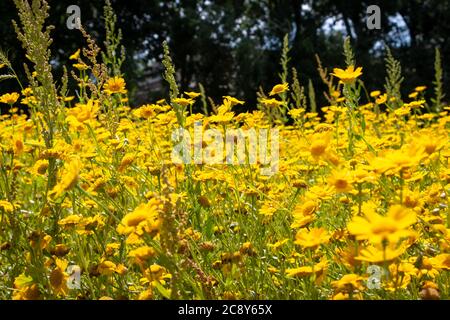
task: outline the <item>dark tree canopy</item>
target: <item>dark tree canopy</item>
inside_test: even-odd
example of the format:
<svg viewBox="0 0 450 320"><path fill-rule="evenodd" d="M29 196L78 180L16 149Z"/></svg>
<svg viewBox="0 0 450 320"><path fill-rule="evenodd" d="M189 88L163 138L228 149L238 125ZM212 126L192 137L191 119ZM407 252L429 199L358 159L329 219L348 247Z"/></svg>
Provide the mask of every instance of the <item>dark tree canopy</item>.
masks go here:
<svg viewBox="0 0 450 320"><path fill-rule="evenodd" d="M198 90L198 82L204 85L207 95L217 101L222 95L230 94L247 101L250 108L256 100L256 92L260 86L266 90L278 82L279 62L284 34L289 34L291 66L298 70L301 84L306 86L310 79L314 85L319 102L325 103L321 93L323 87L317 69L315 54L319 55L325 67L343 66L342 45L344 36L349 36L355 49L357 64L364 67L364 80L368 90L382 89L385 75L384 62L384 43L391 47L394 56L401 61L404 78L403 93L407 95L417 84L431 87L434 76L434 48L439 46L443 59L445 92L449 91L449 65L445 58L450 56L450 42L446 40L450 30L450 0L398 0L370 1L334 0L256 0L237 1L233 0L201 1L186 0L168 1L135 0L131 1L111 0L118 18L118 26L123 32L123 44L126 49L126 59L123 69L131 95L131 105L137 105L151 101L165 92L165 88L159 87L161 70L162 40L168 40L179 77L179 82L183 90ZM86 44L79 31L66 29L66 7L76 3L81 9L81 19L88 32L102 45L104 40L103 0L48 0L51 10L48 22L54 25L52 50L54 71L57 76L62 75L62 66L70 63L68 58L72 52ZM23 70L24 53L16 37L11 20L17 20L17 14L12 0L3 0L0 4L0 48L7 52L17 70ZM366 9L374 3L381 8L381 30L369 30L366 25ZM1 82L2 92L17 89L12 81Z"/></svg>

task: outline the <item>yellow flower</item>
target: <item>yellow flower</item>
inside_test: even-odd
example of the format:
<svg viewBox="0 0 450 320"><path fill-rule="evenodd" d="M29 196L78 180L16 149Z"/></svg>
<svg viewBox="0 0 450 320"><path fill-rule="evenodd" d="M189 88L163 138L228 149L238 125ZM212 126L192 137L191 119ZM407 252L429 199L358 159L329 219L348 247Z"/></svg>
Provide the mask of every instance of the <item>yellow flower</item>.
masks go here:
<svg viewBox="0 0 450 320"><path fill-rule="evenodd" d="M429 261L433 267L437 269L450 270L450 254L443 253L445 254L441 254L429 259Z"/></svg>
<svg viewBox="0 0 450 320"><path fill-rule="evenodd" d="M26 88L25 89L21 91L22 95L25 95L23 96L28 97L32 95L33 93L32 89L28 87Z"/></svg>
<svg viewBox="0 0 450 320"><path fill-rule="evenodd" d="M383 154L380 153L380 156L373 159L369 161L372 168L376 173L386 173L388 170L390 173L394 173L402 171L418 165L423 157L425 156L423 147L417 144L412 144L408 145L404 145L401 149L391 149L383 151Z"/></svg>
<svg viewBox="0 0 450 320"><path fill-rule="evenodd" d="M95 230L96 231L100 230L105 224L104 219L100 214L96 214L95 216L86 217L82 219L81 220L78 224L82 229L77 230L78 235L79 234L93 234Z"/></svg>
<svg viewBox="0 0 450 320"><path fill-rule="evenodd" d="M106 260L104 260L98 265L97 270L101 275L110 275L114 273L116 269L116 263L115 265L112 261Z"/></svg>
<svg viewBox="0 0 450 320"><path fill-rule="evenodd" d="M28 97L27 97L21 100L21 104L28 105L35 105L37 104L37 100L34 96L30 96Z"/></svg>
<svg viewBox="0 0 450 320"><path fill-rule="evenodd" d="M119 173L120 172L123 172L135 159L136 158L134 154L126 154L122 159L120 164L118 168Z"/></svg>
<svg viewBox="0 0 450 320"><path fill-rule="evenodd" d="M416 98L418 96L418 92L413 92L409 94L408 97L414 99L412 98Z"/></svg>
<svg viewBox="0 0 450 320"><path fill-rule="evenodd" d="M78 224L82 217L79 215L72 214L58 221L58 225L65 226L74 226Z"/></svg>
<svg viewBox="0 0 450 320"><path fill-rule="evenodd" d="M443 149L448 143L448 137L445 135L440 135L434 134L431 132L423 133L423 134L419 134L413 139L414 143L422 147L426 153L426 154L430 155Z"/></svg>
<svg viewBox="0 0 450 320"><path fill-rule="evenodd" d="M129 252L128 256L134 258L134 262L137 264L141 265L145 262L150 258L154 256L155 256L155 250L152 248L148 246L143 246Z"/></svg>
<svg viewBox="0 0 450 320"><path fill-rule="evenodd" d="M345 70L337 68L334 68L333 71L332 75L333 75L340 79L341 82L345 84L349 84L354 83L357 78L362 75L362 67L357 67L359 68L354 69L354 66L350 66L345 69Z"/></svg>
<svg viewBox="0 0 450 320"><path fill-rule="evenodd" d="M16 92L12 92L14 93L8 93L1 96L0 97L0 102L3 103L11 105L15 103L18 99L20 96L20 94Z"/></svg>
<svg viewBox="0 0 450 320"><path fill-rule="evenodd" d="M285 270L286 275L289 277L302 277L309 276L314 274L316 277L316 284L320 283L323 279L327 270L328 265L328 261L327 260L322 258L320 261L313 266L304 266L296 268L289 268Z"/></svg>
<svg viewBox="0 0 450 320"><path fill-rule="evenodd" d="M88 66L84 63L77 63L73 64L73 66L74 67L79 70L82 71L87 70L88 68Z"/></svg>
<svg viewBox="0 0 450 320"><path fill-rule="evenodd" d="M381 93L379 90L375 90L377 91L372 91L370 94L370 96L374 98L378 97Z"/></svg>
<svg viewBox="0 0 450 320"><path fill-rule="evenodd" d="M405 105L403 105L403 106L399 108L394 110L394 114L398 117L401 117L406 116L410 114L411 108Z"/></svg>
<svg viewBox="0 0 450 320"><path fill-rule="evenodd" d="M329 149L331 137L329 133L325 132L326 133L317 133L312 136L309 148L310 154L316 159L320 157L326 157L328 149Z"/></svg>
<svg viewBox="0 0 450 320"><path fill-rule="evenodd" d="M6 212L10 212L10 213L14 211L14 205L9 202L5 200L0 200L0 208L4 210Z"/></svg>
<svg viewBox="0 0 450 320"><path fill-rule="evenodd" d="M148 206L142 205L138 206L133 212L128 214L123 218L122 223L124 225L128 227L134 227L140 224L141 222L146 220L149 216L149 212L146 211L147 207Z"/></svg>
<svg viewBox="0 0 450 320"><path fill-rule="evenodd" d="M157 108L155 108L155 105L154 105L146 104L148 105L143 105L143 106L137 109L135 114L140 117L147 119L153 118L156 116L156 112Z"/></svg>
<svg viewBox="0 0 450 320"><path fill-rule="evenodd" d="M106 247L105 252L107 256L114 255L118 252L117 251L120 247L121 246L120 243L114 242L115 243L110 243L106 245Z"/></svg>
<svg viewBox="0 0 450 320"><path fill-rule="evenodd" d="M95 119L100 109L99 104L99 102L95 100L87 100L89 101L85 104L77 103L75 107L67 110L68 117L65 119L70 123L71 123L75 120L81 123Z"/></svg>
<svg viewBox="0 0 450 320"><path fill-rule="evenodd" d="M237 99L237 98L230 96L223 96L223 98L229 102L230 102L231 106L233 106L239 104L241 105L245 103L246 102Z"/></svg>
<svg viewBox="0 0 450 320"><path fill-rule="evenodd" d="M300 118L301 114L305 112L305 110L301 108L297 108L295 109L291 109L288 113L293 119L297 119Z"/></svg>
<svg viewBox="0 0 450 320"><path fill-rule="evenodd" d="M44 233L45 234L34 233L30 238L30 245L36 249L36 248L45 249L48 245L51 242L52 238L51 236Z"/></svg>
<svg viewBox="0 0 450 320"><path fill-rule="evenodd" d="M355 216L348 226L348 231L359 240L367 239L374 244L378 244L385 243L385 241L396 244L401 239L407 237L413 236L415 235L414 231L407 229L416 222L416 214L411 210L399 205L395 205L390 207L385 217L384 216L376 213L374 208L368 206L364 207L364 217Z"/></svg>
<svg viewBox="0 0 450 320"><path fill-rule="evenodd" d="M333 186L335 190L337 193L344 192L348 192L352 190L353 189L352 184L352 177L350 173L350 172L345 169L340 169L342 170L333 170L330 175L328 179L328 183L332 186Z"/></svg>
<svg viewBox="0 0 450 320"><path fill-rule="evenodd" d="M290 240L286 238L286 239L281 240L276 242L272 244L271 243L267 244L268 247L276 251L277 249L285 244Z"/></svg>
<svg viewBox="0 0 450 320"><path fill-rule="evenodd" d="M194 103L195 101L193 99L181 98L176 98L172 100L172 102L180 105L184 107L188 106Z"/></svg>
<svg viewBox="0 0 450 320"><path fill-rule="evenodd" d="M272 95L280 94L288 90L288 84L286 83L282 83L284 84L278 84L274 86L269 94L269 96L274 96Z"/></svg>
<svg viewBox="0 0 450 320"><path fill-rule="evenodd" d="M78 180L80 170L82 165L80 159L74 158L66 164L60 182L57 183L50 193L53 197L57 198L65 192L73 188L76 184Z"/></svg>
<svg viewBox="0 0 450 320"><path fill-rule="evenodd" d="M209 121L212 123L226 123L231 121L232 120L234 116L234 112L226 112L222 114L213 115L209 117Z"/></svg>
<svg viewBox="0 0 450 320"><path fill-rule="evenodd" d="M143 292L139 293L138 300L152 300L153 298L153 293L151 288L144 290Z"/></svg>
<svg viewBox="0 0 450 320"><path fill-rule="evenodd" d="M124 79L121 77L116 77L118 76L111 78L104 84L104 91L109 95L115 94L116 93L125 94L128 92L125 88L126 85Z"/></svg>
<svg viewBox="0 0 450 320"><path fill-rule="evenodd" d="M273 108L275 107L279 107L285 104L283 103L285 102L277 100L273 98L272 99L262 98L260 101L261 103L267 107L271 107Z"/></svg>
<svg viewBox="0 0 450 320"><path fill-rule="evenodd" d="M294 221L291 225L290 227L293 228L298 228L302 227L315 220L314 212L315 212L317 208L317 204L315 201L309 200L302 204L298 204L295 208L293 212Z"/></svg>
<svg viewBox="0 0 450 320"><path fill-rule="evenodd" d="M341 92L337 90L333 90L332 88L331 96L335 98L336 99L337 99L341 96Z"/></svg>
<svg viewBox="0 0 450 320"><path fill-rule="evenodd" d="M313 272L313 270L311 266L302 266L304 267L293 268L289 268L285 270L288 277L292 277L301 276L299 277L311 275Z"/></svg>
<svg viewBox="0 0 450 320"><path fill-rule="evenodd" d="M375 102L380 105L380 104L384 104L387 100L387 95L386 93L382 95L381 95L378 97L377 98Z"/></svg>
<svg viewBox="0 0 450 320"><path fill-rule="evenodd" d="M36 300L40 299L40 292L37 284L33 282L33 278L22 273L22 274L16 277L14 281L14 288L17 289L13 291L12 300Z"/></svg>
<svg viewBox="0 0 450 320"><path fill-rule="evenodd" d="M439 258L434 260L431 258L424 256L422 259L418 258L415 262L415 263L418 267L418 275L421 276L428 276L432 278L435 278L439 273L439 271L437 267L439 266Z"/></svg>
<svg viewBox="0 0 450 320"><path fill-rule="evenodd" d="M140 204L134 211L124 216L117 228L117 232L120 234L124 234L129 235L128 241L138 242L137 239L145 233L154 233L158 231L162 221L160 217L160 213L162 209L162 204L158 199L153 198L149 200L149 202L144 204Z"/></svg>
<svg viewBox="0 0 450 320"><path fill-rule="evenodd" d="M423 108L426 101L424 100L416 100L418 101L413 101L409 103L403 105L404 108L413 108L411 109Z"/></svg>
<svg viewBox="0 0 450 320"><path fill-rule="evenodd" d="M1 69L7 65L3 63L0 63L0 69Z"/></svg>
<svg viewBox="0 0 450 320"><path fill-rule="evenodd" d="M69 277L67 273L65 271L68 265L68 261L57 258L56 257L55 262L56 266L51 273L49 278L51 287L55 293L55 294L59 295L66 296L68 292L67 281Z"/></svg>
<svg viewBox="0 0 450 320"><path fill-rule="evenodd" d="M79 49L68 58L71 60L78 60L80 55L81 50Z"/></svg>
<svg viewBox="0 0 450 320"><path fill-rule="evenodd" d="M200 93L194 92L184 92L184 94L186 94L189 98L194 99L201 95Z"/></svg>
<svg viewBox="0 0 450 320"><path fill-rule="evenodd" d="M414 90L418 92L421 92L427 89L427 87L425 86L417 86Z"/></svg>
<svg viewBox="0 0 450 320"><path fill-rule="evenodd" d="M267 216L271 216L276 212L278 208L276 204L274 202L270 201L266 201L265 204L264 202L258 213Z"/></svg>
<svg viewBox="0 0 450 320"><path fill-rule="evenodd" d="M419 191L403 190L403 205L408 208L412 209L416 208L420 208L422 207L424 202L421 196Z"/></svg>
<svg viewBox="0 0 450 320"><path fill-rule="evenodd" d="M398 247L394 244L390 244L384 247L381 245L374 246L370 246L361 250L358 256L355 257L356 260L365 261L371 263L379 263L392 261L402 255L408 246L402 245Z"/></svg>
<svg viewBox="0 0 450 320"><path fill-rule="evenodd" d="M360 291L364 289L364 285L363 284L364 278L356 274L345 274L341 279L334 281L331 282L332 286L336 289L337 292L353 292L354 290L358 290Z"/></svg>
<svg viewBox="0 0 450 320"><path fill-rule="evenodd" d="M148 272L155 278L159 278L166 272L165 268L159 265L155 264L153 264L145 271Z"/></svg>
<svg viewBox="0 0 450 320"><path fill-rule="evenodd" d="M294 243L301 246L305 248L315 248L322 244L327 244L331 236L328 233L324 228L312 228L311 230L303 229L299 230L296 235L296 239Z"/></svg>

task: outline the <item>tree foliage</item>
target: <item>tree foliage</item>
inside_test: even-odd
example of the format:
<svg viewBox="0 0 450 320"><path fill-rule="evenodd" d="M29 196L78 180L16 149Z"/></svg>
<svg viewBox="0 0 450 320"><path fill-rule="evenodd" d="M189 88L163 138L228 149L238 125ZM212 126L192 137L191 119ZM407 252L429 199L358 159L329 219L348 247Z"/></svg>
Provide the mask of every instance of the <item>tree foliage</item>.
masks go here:
<svg viewBox="0 0 450 320"><path fill-rule="evenodd" d="M133 104L146 102L162 93L158 90L144 85L149 79L160 77L162 73L163 41L167 40L177 72L177 80L181 90L199 90L199 82L206 88L206 96L217 102L224 93L231 93L247 101L250 107L256 100L254 93L260 87L267 89L274 85L280 70L279 61L283 48L283 39L286 34L290 49L288 70L295 68L298 72L299 85L306 87L310 79L317 94L318 105L326 101L322 91L327 90L317 71L315 54L319 55L324 67L344 64L342 57L338 52L342 52L343 39L348 36L353 47L356 60L372 78L365 80L368 90L382 89L384 84L380 82L386 75L384 64L386 52L382 43L391 48L392 56L401 63L404 80L401 90L411 90L413 85L419 83L432 87L434 79L435 47L439 47L443 63L442 92L449 90L448 69L444 58L450 56L450 42L446 41L450 26L445 19L450 13L450 0L391 0L387 1L321 0L278 0L156 1L140 0L128 1L110 0L117 16L116 28L121 30L122 42L126 54L122 69L125 73ZM57 79L63 74L63 66L68 64L70 54L82 46L84 41L80 31L66 29L66 8L75 2L67 0L50 0L49 22L56 27L51 34L53 41L53 66ZM5 51L17 70L24 69L19 64L24 54L15 36L11 22L17 15L12 0L3 0L0 5L0 48ZM103 15L104 0L77 0L76 4L81 7L82 23L98 44L114 41L105 32ZM373 3L381 7L381 30L369 30L366 25L366 8ZM2 86L12 90L14 85L11 81L2 81ZM118 46L116 59L120 59L121 50ZM114 58L113 53L108 53L110 59Z"/></svg>

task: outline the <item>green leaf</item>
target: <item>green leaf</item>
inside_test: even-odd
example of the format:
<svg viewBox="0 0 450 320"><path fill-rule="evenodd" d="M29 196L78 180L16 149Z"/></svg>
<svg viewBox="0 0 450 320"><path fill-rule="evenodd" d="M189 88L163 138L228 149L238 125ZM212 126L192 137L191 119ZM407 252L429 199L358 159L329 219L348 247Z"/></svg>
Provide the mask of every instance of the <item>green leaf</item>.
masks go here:
<svg viewBox="0 0 450 320"><path fill-rule="evenodd" d="M170 299L171 297L171 295L170 290L167 289L162 286L159 282L160 281L154 281L153 283L158 291L159 291L161 295L163 295L166 299Z"/></svg>

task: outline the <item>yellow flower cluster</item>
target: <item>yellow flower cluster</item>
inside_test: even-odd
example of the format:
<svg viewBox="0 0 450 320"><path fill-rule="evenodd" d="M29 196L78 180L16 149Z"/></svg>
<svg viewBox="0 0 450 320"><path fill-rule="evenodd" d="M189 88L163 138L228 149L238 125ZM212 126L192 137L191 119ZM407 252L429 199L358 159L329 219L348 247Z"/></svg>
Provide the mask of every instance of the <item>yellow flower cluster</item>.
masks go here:
<svg viewBox="0 0 450 320"><path fill-rule="evenodd" d="M331 95L338 98L318 113L310 112L290 101L291 87L286 83L276 84L269 93L260 97L256 110L237 114L232 108L245 103L235 97L225 96L210 115L188 112L188 108L200 103L201 93L190 92L133 109L127 105L125 80L116 76L102 84L98 96L72 103L72 98L60 97L64 106L55 117L52 145L46 140L48 128L42 113L22 114L16 109L0 117L0 213L1 299L14 299L153 299L170 298L203 299L241 298L252 299L383 299L450 298L450 181L449 106L439 113L424 112L430 108L424 99L389 107L393 101L386 92L374 91L366 105L351 105L357 100L347 94L362 74L362 69L351 66L344 70L335 68L333 75L340 80ZM201 130L212 129L224 135L227 128L276 128L280 131L278 169L270 176L260 174L262 162L235 164L173 163L171 156L175 143L173 133L179 126L180 109L186 131L193 133L199 120ZM37 107L40 103L30 87L22 92L22 103ZM21 96L18 92L0 95L0 101L12 109ZM74 67L85 73L78 51L69 58L80 61ZM205 138L197 147L206 149L215 142ZM72 265L79 267L78 278L67 269ZM422 86L415 89L414 99L427 88ZM377 289L369 284L373 276L377 276ZM369 272L374 266L381 270L378 275ZM250 145L241 148L248 155Z"/></svg>

